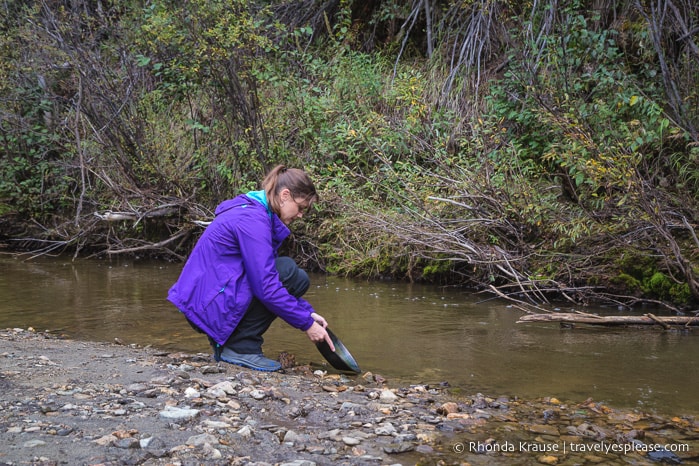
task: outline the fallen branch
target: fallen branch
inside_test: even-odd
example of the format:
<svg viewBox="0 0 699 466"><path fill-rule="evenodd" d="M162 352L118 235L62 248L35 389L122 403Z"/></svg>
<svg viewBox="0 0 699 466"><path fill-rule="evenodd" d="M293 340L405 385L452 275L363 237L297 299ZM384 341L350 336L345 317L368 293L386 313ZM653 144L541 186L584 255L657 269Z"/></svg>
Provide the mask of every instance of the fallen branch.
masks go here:
<svg viewBox="0 0 699 466"><path fill-rule="evenodd" d="M512 306L525 312L534 315L540 315L529 309L531 308L535 309L539 311L548 312L544 309L540 307L533 304L521 301L516 299L511 296L505 294L500 290L494 286L490 284L489 289L498 296L509 301L513 302Z"/></svg>
<svg viewBox="0 0 699 466"><path fill-rule="evenodd" d="M578 323L583 324L608 326L629 325L651 325L658 324L667 329L671 326L699 326L699 317L675 316L660 317L652 314L646 314L642 316L600 316L587 314L573 313L549 313L545 314L531 314L525 315L519 318L518 323L533 322L556 322L574 324Z"/></svg>
<svg viewBox="0 0 699 466"><path fill-rule="evenodd" d="M134 247L121 247L118 249L109 249L105 252L110 255L123 254L139 252L146 250L153 250L166 249L168 252L182 261L185 261L185 256L178 254L171 250L165 248L165 246L181 238L185 237L192 232L189 230L183 230L167 239L157 243L150 243Z"/></svg>
<svg viewBox="0 0 699 466"><path fill-rule="evenodd" d="M123 212L105 211L104 213L94 212L95 217L108 222L112 222L128 220L139 221L144 218L149 218L170 216L175 214L179 211L177 209L178 205L170 204L168 205L163 205L146 211L142 213L137 211L129 212Z"/></svg>
<svg viewBox="0 0 699 466"><path fill-rule="evenodd" d="M665 322L660 318L651 313L646 314L646 316L660 325L666 330L670 328L669 324Z"/></svg>

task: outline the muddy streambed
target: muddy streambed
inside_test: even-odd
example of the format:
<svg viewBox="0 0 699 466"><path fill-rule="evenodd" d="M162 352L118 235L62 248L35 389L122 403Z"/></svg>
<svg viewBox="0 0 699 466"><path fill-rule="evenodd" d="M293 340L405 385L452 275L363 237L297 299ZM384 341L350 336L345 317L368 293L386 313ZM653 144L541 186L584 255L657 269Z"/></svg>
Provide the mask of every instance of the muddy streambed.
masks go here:
<svg viewBox="0 0 699 466"><path fill-rule="evenodd" d="M699 384L699 338L693 332L591 328L562 329L556 324L516 324L521 312L500 301L462 291L414 284L371 282L315 275L306 298L325 316L365 371L376 373L396 384L448 384L451 390L524 398L553 397L557 399L582 401L589 398L613 407L674 416L697 415L699 406L696 388ZM208 346L202 336L194 333L164 296L178 275L182 264L95 260L72 260L68 257L22 260L0 255L0 328L32 328L61 333L73 339L146 345L171 351L208 352ZM323 359L303 334L277 321L266 337L265 352L273 358L281 352L294 354L297 362L323 368ZM617 309L583 309L587 312L618 314Z"/></svg>

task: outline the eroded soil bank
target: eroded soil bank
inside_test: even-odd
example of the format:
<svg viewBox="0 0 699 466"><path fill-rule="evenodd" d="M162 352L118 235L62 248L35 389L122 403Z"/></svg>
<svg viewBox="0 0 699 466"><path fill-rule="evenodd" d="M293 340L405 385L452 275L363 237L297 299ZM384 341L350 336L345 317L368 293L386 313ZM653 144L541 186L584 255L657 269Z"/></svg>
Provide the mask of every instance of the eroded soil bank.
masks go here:
<svg viewBox="0 0 699 466"><path fill-rule="evenodd" d="M415 464L644 464L671 463L696 464L699 453L699 421L691 417L666 418L640 412L620 411L591 400L564 402L553 397L529 400L453 392L446 383L438 386L394 386L380 375L367 373L351 377L308 366L295 366L278 373L261 373L214 361L206 354L166 353L153 348L67 340L48 334L19 329L0 330L0 465L15 464L125 465L266 464L306 465Z"/></svg>

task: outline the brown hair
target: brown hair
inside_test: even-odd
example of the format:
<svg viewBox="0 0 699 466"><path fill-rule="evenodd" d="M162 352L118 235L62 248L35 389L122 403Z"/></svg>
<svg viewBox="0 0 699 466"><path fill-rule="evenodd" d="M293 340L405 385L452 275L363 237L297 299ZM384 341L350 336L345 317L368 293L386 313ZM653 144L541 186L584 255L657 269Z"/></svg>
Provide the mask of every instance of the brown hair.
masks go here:
<svg viewBox="0 0 699 466"><path fill-rule="evenodd" d="M288 168L283 165L277 165L267 174L262 183L263 188L266 193L268 201L274 213L280 213L279 196L280 192L284 189L288 189L294 198L302 198L307 202L309 207L319 199L313 183L308 174L304 170L293 168Z"/></svg>

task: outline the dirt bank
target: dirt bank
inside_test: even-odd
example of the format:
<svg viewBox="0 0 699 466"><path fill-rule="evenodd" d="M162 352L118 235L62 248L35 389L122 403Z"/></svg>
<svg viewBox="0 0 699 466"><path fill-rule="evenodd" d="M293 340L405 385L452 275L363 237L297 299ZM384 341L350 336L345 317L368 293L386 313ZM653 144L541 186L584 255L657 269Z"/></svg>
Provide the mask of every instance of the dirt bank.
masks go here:
<svg viewBox="0 0 699 466"><path fill-rule="evenodd" d="M275 373L259 373L223 363L217 364L206 354L165 353L153 348L65 340L52 335L17 329L0 330L0 464L143 465L246 464L328 465L435 464L649 464L661 460L694 464L699 451L699 423L689 418L668 419L636 412L620 412L590 400L571 404L552 398L528 401L452 393L447 386L393 387L379 376L367 373L352 377L302 366ZM665 445L665 452L650 451L654 445Z"/></svg>

